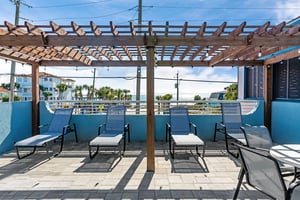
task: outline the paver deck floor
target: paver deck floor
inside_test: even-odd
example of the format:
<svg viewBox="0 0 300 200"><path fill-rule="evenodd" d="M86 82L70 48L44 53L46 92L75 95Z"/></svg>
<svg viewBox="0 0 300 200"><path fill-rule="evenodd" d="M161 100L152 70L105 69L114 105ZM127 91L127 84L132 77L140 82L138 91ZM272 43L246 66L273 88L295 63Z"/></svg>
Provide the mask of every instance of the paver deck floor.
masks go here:
<svg viewBox="0 0 300 200"><path fill-rule="evenodd" d="M155 172L147 172L146 143L129 143L124 158L119 159L118 152L102 151L91 161L88 155L88 147L87 142L73 143L67 143L62 153L55 157L48 159L47 154L41 150L30 156L20 160L17 159L15 151L8 152L0 157L0 199L87 199L185 199L232 199L238 179L237 179L240 168L239 162L225 153L223 141L215 143L211 142L207 143L206 154L204 161L188 150L177 151L174 160L171 159L168 149L168 145L163 142L157 142L155 152ZM267 199L269 198L253 189L247 185L243 185L239 195L239 199Z"/></svg>

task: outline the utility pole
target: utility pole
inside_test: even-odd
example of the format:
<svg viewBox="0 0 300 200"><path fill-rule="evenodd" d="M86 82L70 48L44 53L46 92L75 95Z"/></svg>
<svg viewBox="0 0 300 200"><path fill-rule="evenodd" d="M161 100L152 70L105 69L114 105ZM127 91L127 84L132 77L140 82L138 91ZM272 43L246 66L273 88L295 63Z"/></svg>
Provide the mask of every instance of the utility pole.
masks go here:
<svg viewBox="0 0 300 200"><path fill-rule="evenodd" d="M15 83L14 84L15 74L16 63L17 62L13 61L11 63L11 67L10 84L10 94L9 99L12 103L14 101L14 97ZM10 0L10 2L14 3L16 7L15 14L15 25L19 25L19 20L20 6L21 4L26 6L30 8L31 6L28 5L20 0Z"/></svg>
<svg viewBox="0 0 300 200"><path fill-rule="evenodd" d="M177 72L176 77L176 82L175 87L177 90L177 95L176 98L178 103L179 99L179 72Z"/></svg>
<svg viewBox="0 0 300 200"><path fill-rule="evenodd" d="M141 82L141 66L138 66L137 68L136 91L136 114L139 114L140 112L140 98ZM138 27L139 35L141 31L142 19L142 0L139 0L138 5ZM139 60L143 60L142 59L139 55Z"/></svg>
<svg viewBox="0 0 300 200"><path fill-rule="evenodd" d="M16 63L17 62L13 61L11 63L11 67L10 84L10 92L9 101L12 102L14 101L14 97L15 83L14 84L15 74ZM16 7L15 14L15 25L18 25L19 24L19 20L20 4L20 0L9 0L14 3Z"/></svg>
<svg viewBox="0 0 300 200"><path fill-rule="evenodd" d="M95 91L95 80L96 68L94 68L93 75L93 84L92 88L93 86L92 91L92 100L94 100L95 93L94 95Z"/></svg>

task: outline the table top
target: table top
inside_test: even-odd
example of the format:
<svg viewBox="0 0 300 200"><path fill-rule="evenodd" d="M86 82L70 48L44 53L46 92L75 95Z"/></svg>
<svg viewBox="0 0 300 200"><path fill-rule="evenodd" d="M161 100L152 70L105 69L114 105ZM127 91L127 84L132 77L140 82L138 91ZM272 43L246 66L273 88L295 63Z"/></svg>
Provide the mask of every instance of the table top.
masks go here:
<svg viewBox="0 0 300 200"><path fill-rule="evenodd" d="M270 150L270 155L276 159L282 162L298 168L300 168L300 144L282 144L284 145L279 145L273 146Z"/></svg>

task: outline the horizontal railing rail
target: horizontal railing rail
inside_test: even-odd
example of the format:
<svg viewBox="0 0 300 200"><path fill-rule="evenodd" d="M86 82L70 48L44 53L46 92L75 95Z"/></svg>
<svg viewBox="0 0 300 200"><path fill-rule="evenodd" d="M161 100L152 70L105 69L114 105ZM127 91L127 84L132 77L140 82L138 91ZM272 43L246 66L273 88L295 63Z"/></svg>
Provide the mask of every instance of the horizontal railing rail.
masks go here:
<svg viewBox="0 0 300 200"><path fill-rule="evenodd" d="M147 112L147 101L137 101L103 100L76 100L72 101L56 100L49 100L45 102L49 109L53 110L57 108L63 108L74 107L74 114L105 114L108 106L115 105L126 105L126 114L138 114L145 115ZM156 115L168 114L169 108L177 106L184 106L189 108L189 114L221 114L221 102L233 102L231 101L208 101L204 100L196 101L170 101L160 100L155 102L154 110ZM258 105L258 101L252 100L241 100L242 114L248 114L252 112L256 109Z"/></svg>

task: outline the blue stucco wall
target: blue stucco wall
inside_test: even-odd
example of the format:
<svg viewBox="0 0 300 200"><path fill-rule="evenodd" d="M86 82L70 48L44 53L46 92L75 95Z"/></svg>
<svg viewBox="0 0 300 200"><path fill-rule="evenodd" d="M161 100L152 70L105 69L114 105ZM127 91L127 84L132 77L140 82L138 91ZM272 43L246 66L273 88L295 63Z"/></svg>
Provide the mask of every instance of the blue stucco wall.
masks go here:
<svg viewBox="0 0 300 200"><path fill-rule="evenodd" d="M0 154L10 150L14 147L14 142L30 136L32 132L32 117L31 102L15 102L11 103L7 102L8 103L0 103Z"/></svg>
<svg viewBox="0 0 300 200"><path fill-rule="evenodd" d="M14 142L22 139L31 136L32 130L31 117L32 119L31 110L31 102L18 102L14 103L0 103L0 111L1 115L0 122L0 154L9 150L13 149ZM89 141L97 135L98 126L105 121L105 115L97 114L91 115L73 115L71 119L71 123L76 123L78 135L80 141ZM214 126L216 122L221 122L221 115L190 115L190 120L197 125L199 136L206 141L213 140ZM146 141L147 121L147 117L144 115L126 115L126 122L130 124L131 130L131 141ZM261 125L264 121L263 101L259 101L259 105L256 111L253 113L243 116L243 122L253 125ZM169 120L169 115L155 115L155 140L165 140L165 128L166 124ZM46 106L44 102L40 102L40 124L46 124L50 121L52 114ZM66 137L67 140L74 140L74 135L71 134ZM218 138L223 140L223 135L219 134Z"/></svg>
<svg viewBox="0 0 300 200"><path fill-rule="evenodd" d="M272 127L271 132L273 141L280 144L285 143L300 143L300 128L299 124L300 120L300 102L277 101L276 101L273 101L272 104L272 117L271 115Z"/></svg>

